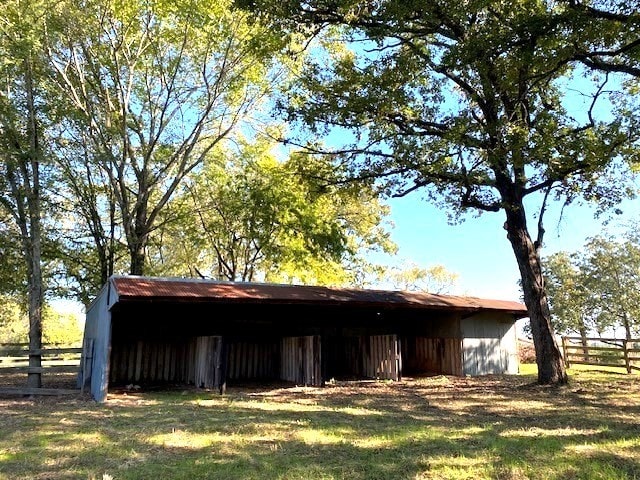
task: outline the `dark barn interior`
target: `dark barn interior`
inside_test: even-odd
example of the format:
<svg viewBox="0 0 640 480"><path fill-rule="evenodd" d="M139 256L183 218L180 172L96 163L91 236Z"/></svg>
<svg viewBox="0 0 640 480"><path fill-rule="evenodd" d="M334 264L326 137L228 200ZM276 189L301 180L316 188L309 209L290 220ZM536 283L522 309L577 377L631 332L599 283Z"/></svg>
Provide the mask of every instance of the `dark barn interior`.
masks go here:
<svg viewBox="0 0 640 480"><path fill-rule="evenodd" d="M112 311L111 365L109 378L111 385L175 383L194 383L195 365L189 367L198 350L197 338L221 337L220 354L227 358L217 360L226 368L225 380L229 385L246 381L278 381L283 363L282 339L289 338L301 343L290 347L304 350L304 337L318 337L321 343L319 355L321 378L341 380L381 377L366 360L372 358L372 348L382 350L392 348L393 337L402 346L403 372L413 375L443 373L443 363L426 357L418 339L438 337L445 333L455 335L450 325L455 325L456 315L435 311L426 313L413 309L393 308L387 309L358 307L273 304L231 304L216 302L188 302L182 303L153 301L117 304ZM443 342L435 353L444 354ZM298 379L305 383L304 374Z"/></svg>

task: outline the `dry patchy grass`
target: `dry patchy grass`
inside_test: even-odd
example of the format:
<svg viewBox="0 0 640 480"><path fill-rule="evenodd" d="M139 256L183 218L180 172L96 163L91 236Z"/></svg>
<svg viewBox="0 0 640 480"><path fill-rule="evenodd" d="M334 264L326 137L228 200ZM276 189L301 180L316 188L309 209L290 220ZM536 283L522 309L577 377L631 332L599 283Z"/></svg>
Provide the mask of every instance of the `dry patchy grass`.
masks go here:
<svg viewBox="0 0 640 480"><path fill-rule="evenodd" d="M588 371L572 371L569 386L557 388L535 386L531 375L460 378L441 376L392 382L366 382L329 385L324 388L257 386L230 389L226 395L192 390L111 393L106 404L97 404L85 397L0 398L0 479L102 479L105 474L114 479L356 479L640 479L640 376Z"/></svg>

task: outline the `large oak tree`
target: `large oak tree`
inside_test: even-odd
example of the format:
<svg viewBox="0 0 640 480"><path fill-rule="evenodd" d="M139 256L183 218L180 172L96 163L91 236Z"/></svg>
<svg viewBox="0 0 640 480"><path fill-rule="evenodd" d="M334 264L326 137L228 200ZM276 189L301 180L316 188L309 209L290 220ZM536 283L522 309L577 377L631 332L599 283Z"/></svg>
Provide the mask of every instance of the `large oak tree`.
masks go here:
<svg viewBox="0 0 640 480"><path fill-rule="evenodd" d="M542 272L540 253L544 234L543 216L549 200L558 199L568 203L580 196L609 205L628 193L623 181L634 144L633 115L618 115L610 103L609 90L621 88L622 79L612 77L625 69L604 66L615 62L615 35L625 32L624 58L637 51L638 15L621 17L596 12L572 2L516 1L409 1L385 0L370 2L343 0L277 1L259 0L241 3L285 31L304 31L309 35L313 61L287 93L286 110L290 118L300 120L313 134L350 132L355 141L333 150L337 159L350 162L352 179L376 177L388 195L403 196L418 190L425 198L452 210L454 216L469 212L502 212L504 227L519 269L535 347L539 383L560 384L568 380L554 336ZM585 75L593 67L601 67L602 74ZM597 56L601 46L609 53ZM607 109L606 117L597 113Z"/></svg>

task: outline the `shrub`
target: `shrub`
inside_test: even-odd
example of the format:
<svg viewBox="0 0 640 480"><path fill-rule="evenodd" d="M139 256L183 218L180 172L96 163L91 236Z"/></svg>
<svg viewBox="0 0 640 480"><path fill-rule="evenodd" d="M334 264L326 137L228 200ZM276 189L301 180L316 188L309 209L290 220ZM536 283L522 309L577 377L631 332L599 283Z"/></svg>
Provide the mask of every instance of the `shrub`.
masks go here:
<svg viewBox="0 0 640 480"><path fill-rule="evenodd" d="M525 339L518 339L518 357L520 363L535 363L536 361L534 344L530 341Z"/></svg>

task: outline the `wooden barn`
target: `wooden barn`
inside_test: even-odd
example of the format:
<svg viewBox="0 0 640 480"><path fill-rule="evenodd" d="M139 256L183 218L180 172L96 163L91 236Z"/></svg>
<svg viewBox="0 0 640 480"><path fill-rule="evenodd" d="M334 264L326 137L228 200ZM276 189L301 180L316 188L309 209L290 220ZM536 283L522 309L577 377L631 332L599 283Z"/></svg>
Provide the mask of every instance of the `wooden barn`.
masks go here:
<svg viewBox="0 0 640 480"><path fill-rule="evenodd" d="M518 373L515 320L528 316L525 306L516 302L410 292L334 288L256 283L234 283L203 280L113 276L87 310L83 351L83 369L78 380L83 387L89 387L96 401L105 401L109 386L128 385L186 384L223 391L226 385L248 381L287 381L300 385L320 386L330 379L400 379L402 375L478 375L500 373Z"/></svg>

